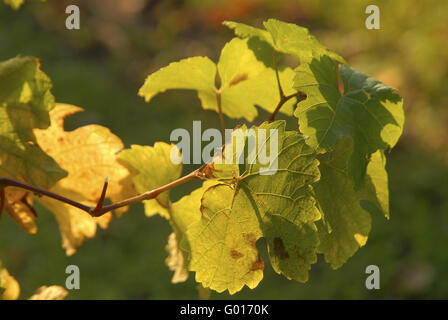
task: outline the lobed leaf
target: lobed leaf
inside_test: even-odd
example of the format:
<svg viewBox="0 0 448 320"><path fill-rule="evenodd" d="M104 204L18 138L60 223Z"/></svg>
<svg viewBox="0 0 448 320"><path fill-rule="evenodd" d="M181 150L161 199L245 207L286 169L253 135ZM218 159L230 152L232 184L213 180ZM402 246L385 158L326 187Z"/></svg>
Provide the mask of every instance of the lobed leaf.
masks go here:
<svg viewBox="0 0 448 320"><path fill-rule="evenodd" d="M231 183L222 182L207 189L202 197L200 210L202 214L201 219L188 228L186 234L189 245L189 269L196 272L196 280L206 287L220 292L227 290L232 294L240 290L245 285L251 288L256 287L263 277L264 264L256 247L256 241L262 237L266 237L271 263L275 271L283 274L290 279L306 282L310 265L316 262L316 252L318 244L317 230L314 224L321 217L311 192L311 185L319 179L318 163L312 151L297 132L285 132L285 122L279 121L269 124L265 123L253 130L259 135L259 129L278 129L278 171L273 175L260 175L261 168L260 164L252 164L247 156L237 175ZM235 131L248 131L242 128ZM233 171L234 165L228 165L232 167L229 171Z"/></svg>
<svg viewBox="0 0 448 320"><path fill-rule="evenodd" d="M403 130L404 116L401 97L390 87L345 65L339 67L341 79L344 87L343 92L339 92L338 73L338 67L327 55L300 66L296 69L295 85L296 89L306 94L307 98L298 104L294 114L299 120L300 131L309 137L307 143L319 152L327 152L332 150L342 137L348 137L354 140L354 151L350 160L349 172L354 178L357 185L361 184L371 153L393 147L397 142Z"/></svg>
<svg viewBox="0 0 448 320"><path fill-rule="evenodd" d="M329 50L314 37L310 34L308 29L295 24L283 22L275 19L269 19L263 23L266 30L253 27L240 23L225 21L223 24L233 30L237 36L244 38L256 38L269 44L275 51L283 53L290 54L299 58L301 63L305 63L310 61L314 58L318 58L325 55L329 56L336 61L342 63L346 63L344 59L339 55Z"/></svg>
<svg viewBox="0 0 448 320"><path fill-rule="evenodd" d="M330 160L322 160L320 165L321 179L315 186L315 194L324 218L318 222L320 244L319 251L324 254L326 260L335 270L341 266L361 247L365 245L371 228L371 218L370 213L381 211L387 218L389 216L388 205L388 186L384 158L381 151L377 151L372 157L367 167L367 173L366 180L360 188L355 188L354 180L349 174L348 169L350 156L353 151L353 141L348 138L343 138L329 156Z"/></svg>
<svg viewBox="0 0 448 320"><path fill-rule="evenodd" d="M146 146L132 145L130 149L123 150L118 156L120 161L137 170L132 179L136 189L139 194L155 189L171 182L179 178L182 172L182 164L173 164L170 158L171 149L176 148L173 144L169 144L161 142L155 142L154 147ZM169 190L157 195L156 199L144 200L145 210L145 214L149 217L158 213L165 218L169 218L169 212L171 204L169 197Z"/></svg>
<svg viewBox="0 0 448 320"><path fill-rule="evenodd" d="M50 79L41 71L38 59L31 57L18 57L0 63L0 177L8 177L44 188L48 188L67 175L66 171L61 168L51 157L42 150L37 141L33 131L35 128L44 129L50 125L49 111L54 108L54 98L50 91L52 85ZM30 233L36 233L37 229L34 223L34 217L27 193L15 188L8 188L6 195L5 208L9 215L26 231Z"/></svg>
<svg viewBox="0 0 448 320"><path fill-rule="evenodd" d="M194 57L172 63L149 76L139 91L139 95L144 97L148 103L156 94L172 89L187 89L196 91L201 102L203 109L218 111L218 99L220 99L223 113L232 118L245 118L249 121L253 120L258 114L255 104L268 111L273 111L279 100L275 71L267 67L259 56L272 56L272 50L265 45L244 39L234 38L224 46L217 66L209 59L205 57ZM285 92L294 93L293 84L293 71L289 68L285 68L280 71L280 76L285 83ZM282 112L292 114L293 99L287 103ZM219 80L219 90L215 82L217 76Z"/></svg>
<svg viewBox="0 0 448 320"><path fill-rule="evenodd" d="M55 159L59 165L69 172L68 176L60 181L49 190L65 196L74 200L94 207L98 201L105 178L108 177L108 196L114 203L135 194L133 187L129 179L129 171L117 161L116 155L123 147L121 140L104 127L96 125L83 126L72 131L64 131L63 123L66 116L82 111L79 107L63 104L58 104L55 109L51 111L51 125L47 130L34 130L38 142L44 151ZM91 238L95 235L97 223L105 229L112 218L111 212L97 218L93 218L87 213L77 208L50 198L42 197L37 200L52 211L57 220L62 234L63 246L66 250L67 255L72 255L83 242L85 237Z"/></svg>

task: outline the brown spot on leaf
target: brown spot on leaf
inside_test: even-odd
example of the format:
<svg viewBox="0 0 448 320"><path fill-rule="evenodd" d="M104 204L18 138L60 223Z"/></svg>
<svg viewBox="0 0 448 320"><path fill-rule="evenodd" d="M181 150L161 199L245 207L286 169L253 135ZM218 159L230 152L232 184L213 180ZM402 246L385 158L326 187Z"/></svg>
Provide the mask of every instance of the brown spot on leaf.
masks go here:
<svg viewBox="0 0 448 320"><path fill-rule="evenodd" d="M281 238L276 237L275 239L274 237L274 254L277 256L281 259L285 259L289 258L289 255L284 246L283 242Z"/></svg>
<svg viewBox="0 0 448 320"><path fill-rule="evenodd" d="M260 254L258 252L257 259L251 266L251 270L253 271L261 269L264 269L264 261L262 259Z"/></svg>
<svg viewBox="0 0 448 320"><path fill-rule="evenodd" d="M248 74L246 73L242 73L237 75L230 81L229 86L230 87L235 85L239 83L248 79Z"/></svg>
<svg viewBox="0 0 448 320"><path fill-rule="evenodd" d="M242 256L243 258L243 254L241 253L236 250L232 249L231 252L231 257L236 260L241 258Z"/></svg>
<svg viewBox="0 0 448 320"><path fill-rule="evenodd" d="M264 269L264 262L261 257L256 247L256 243L257 239L256 235L252 233L248 233L250 234L244 234L244 237L245 239L248 243L257 253L257 258L252 264L250 268L253 271L257 270Z"/></svg>
<svg viewBox="0 0 448 320"><path fill-rule="evenodd" d="M244 234L244 236L246 240L249 244L252 247L256 250L257 250L256 245L256 236L252 233L248 233L250 234Z"/></svg>

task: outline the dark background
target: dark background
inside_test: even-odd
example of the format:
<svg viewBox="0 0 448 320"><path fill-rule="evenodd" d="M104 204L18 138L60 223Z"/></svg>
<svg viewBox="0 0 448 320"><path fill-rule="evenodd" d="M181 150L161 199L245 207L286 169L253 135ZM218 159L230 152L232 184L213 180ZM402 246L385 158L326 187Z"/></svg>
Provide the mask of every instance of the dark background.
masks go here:
<svg viewBox="0 0 448 320"><path fill-rule="evenodd" d="M224 20L233 20L261 27L262 21L272 17L306 27L331 49L341 54L353 66L399 89L404 99L406 116L405 131L399 143L388 156L390 187L391 218L389 222L380 216L373 216L372 230L367 245L336 272L320 259L310 273L310 280L305 284L289 281L273 272L267 262L263 281L254 291L246 288L234 296L213 293L211 298L284 299L347 299L448 298L448 292L448 120L448 1L329 1L277 1L261 0L199 1L109 0L53 1L44 3L29 1L17 12L0 2L0 60L6 60L19 54L40 57L44 70L54 83L53 93L58 101L82 106L86 111L67 120L67 130L91 123L107 126L122 139L127 147L131 144L151 145L157 141L169 141L170 131L180 127L192 130L192 121L200 119L206 126L219 128L219 120L214 112L202 110L194 92L174 91L158 96L147 105L136 93L147 75L172 61L195 55L206 55L216 61L224 44L232 38L232 33L220 24ZM65 284L65 267L72 263L81 268L81 290L70 292L68 299L196 299L198 295L193 273L186 283L170 284L172 274L164 264L167 254L164 249L170 230L168 223L160 217L145 218L142 205L135 205L123 218L114 220L106 231L99 229L95 238L86 241L74 256L66 257L57 224L51 213L39 206L38 234L33 236L26 234L8 218L0 222L0 254L4 264L21 285L21 298L28 298L40 285ZM65 7L76 3L81 8L81 29L76 31L65 30ZM368 4L377 4L381 11L381 30L367 30L363 24L367 16L364 11ZM371 264L379 265L381 272L381 289L370 291L365 288L365 267ZM174 201L191 190L191 185L173 191ZM261 111L256 124L268 115ZM227 120L227 127L241 122ZM266 262L266 251L261 251Z"/></svg>

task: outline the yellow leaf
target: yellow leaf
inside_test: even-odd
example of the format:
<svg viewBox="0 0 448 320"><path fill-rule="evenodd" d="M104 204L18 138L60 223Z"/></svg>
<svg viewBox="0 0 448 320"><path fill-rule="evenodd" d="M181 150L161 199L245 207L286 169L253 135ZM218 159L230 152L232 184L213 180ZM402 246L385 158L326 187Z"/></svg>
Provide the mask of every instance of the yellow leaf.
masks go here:
<svg viewBox="0 0 448 320"><path fill-rule="evenodd" d="M0 287L4 288L5 290L2 294L0 291L0 300L15 300L19 297L20 293L20 287L18 283L14 277L10 275L6 268L2 268L0 264Z"/></svg>
<svg viewBox="0 0 448 320"><path fill-rule="evenodd" d="M171 271L174 271L174 274L171 280L172 283L177 283L186 281L188 277L188 271L185 259L183 254L179 247L179 243L176 237L176 233L172 232L168 238L168 243L165 248L169 253L169 255L165 262Z"/></svg>
<svg viewBox="0 0 448 320"><path fill-rule="evenodd" d="M37 227L35 223L35 220L37 216L35 212L30 203L32 200L28 192L23 191L16 188L9 188L5 190L6 200L4 206L5 210L9 215L22 229L28 233L33 234L37 234Z"/></svg>
<svg viewBox="0 0 448 320"><path fill-rule="evenodd" d="M170 158L172 148L176 148L173 144L169 144L161 142L155 142L154 147L148 146L132 145L130 149L123 150L118 157L125 166L134 173L132 177L136 190L141 193L155 189L173 181L180 177L182 170L182 164L174 164ZM163 217L169 219L169 212L171 204L169 196L170 192L166 191L156 197L156 199L144 200L145 214L150 217L158 213Z"/></svg>
<svg viewBox="0 0 448 320"><path fill-rule="evenodd" d="M52 84L47 75L41 71L39 59L32 57L24 57L19 56L0 63L0 177L10 178L46 189L52 186L67 174L61 167L39 147L33 132L34 128L47 129L50 123L49 111L54 108L54 98L50 91ZM26 231L30 233L36 233L37 229L34 223L33 209L28 205L26 192L16 188L7 188L5 206L11 217ZM11 1L10 4L18 3L21 1Z"/></svg>
<svg viewBox="0 0 448 320"><path fill-rule="evenodd" d="M123 149L123 144L119 138L110 132L107 128L97 125L89 125L78 128L72 131L63 131L64 119L68 116L84 110L75 106L64 104L57 104L55 108L50 112L51 124L47 130L35 130L36 139L43 150L49 155L63 168L69 173L67 177L59 181L50 190L86 205L95 206L99 198L106 177L110 178L106 196L113 202L116 202L135 194L129 175L129 171L117 161L116 154ZM110 213L104 215L98 218L93 218L87 213L74 207L47 197L43 197L38 200L54 213L59 224L63 240L63 246L66 250L67 255L75 254L76 250L83 242L85 237L92 238L96 232L96 225L106 228L112 217ZM120 213L124 212L127 208L121 208Z"/></svg>
<svg viewBox="0 0 448 320"><path fill-rule="evenodd" d="M36 290L36 292L28 299L31 300L62 300L68 295L68 291L62 287L54 285L55 286L43 286Z"/></svg>

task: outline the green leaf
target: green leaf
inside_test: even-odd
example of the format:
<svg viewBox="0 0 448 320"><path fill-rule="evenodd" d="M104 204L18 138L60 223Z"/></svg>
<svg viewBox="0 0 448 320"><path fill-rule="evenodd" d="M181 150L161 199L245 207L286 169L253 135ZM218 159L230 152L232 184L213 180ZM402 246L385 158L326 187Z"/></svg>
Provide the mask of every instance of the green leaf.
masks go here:
<svg viewBox="0 0 448 320"><path fill-rule="evenodd" d="M269 111L273 111L279 100L279 95L274 71L266 66L261 59L265 60L268 55L272 60L272 50L262 43L245 40L235 38L224 46L217 66L209 59L205 57L195 57L182 60L171 64L148 76L144 84L139 91L139 95L144 97L148 103L156 94L172 89L183 89L196 90L202 105L203 109L218 111L218 99L220 99L223 113L232 118L245 118L249 121L253 120L258 114L255 104ZM280 71L280 76L285 85L285 92L294 93L293 84L293 71L289 68L285 68ZM281 111L292 115L292 107L295 102L293 98ZM220 83L219 90L215 85L215 79L218 75Z"/></svg>
<svg viewBox="0 0 448 320"><path fill-rule="evenodd" d="M354 150L350 163L349 171L355 178L356 185L361 183L370 155L376 151L391 148L396 144L403 130L404 116L401 97L390 87L345 65L339 67L341 77L344 88L343 93L339 92L338 75L338 69L335 63L326 55L319 59L315 59L310 63L300 65L296 70L295 85L296 89L306 94L307 98L303 101L299 102L294 114L299 120L300 131L309 137L307 143L319 152L326 152L332 150L341 138L345 136L354 139Z"/></svg>
<svg viewBox="0 0 448 320"><path fill-rule="evenodd" d="M46 129L50 125L49 112L54 106L54 98L50 91L52 85L50 80L40 69L40 62L35 57L17 57L0 63L0 176L5 176L21 180L40 187L48 188L60 179L66 176L66 172L50 157L37 144L33 129Z"/></svg>
<svg viewBox="0 0 448 320"><path fill-rule="evenodd" d="M216 66L208 57L193 57L182 60L178 62L174 62L147 77L144 84L140 89L138 94L145 98L145 102L149 102L156 94L164 92L171 89L185 89L196 90L201 101L204 109L216 109L215 82Z"/></svg>
<svg viewBox="0 0 448 320"><path fill-rule="evenodd" d="M218 71L221 81L222 102L223 110L227 109L229 114L236 115L238 118L245 117L250 121L257 116L258 112L253 105L257 105L269 112L273 112L280 99L274 68L269 67L269 61L273 59L273 52L271 48L262 42L235 38L224 46L218 65ZM286 95L292 94L297 91L293 88L295 72L290 68L284 67L279 72L279 76ZM296 102L296 99L291 99L282 107L281 112L290 115L293 113L293 107Z"/></svg>
<svg viewBox="0 0 448 320"><path fill-rule="evenodd" d="M199 220L201 215L200 210L201 199L204 192L211 186L217 183L216 181L205 181L202 187L195 190L190 194L183 197L175 203L171 203L168 190L162 193L154 199L144 201L145 210L145 214L150 217L157 213L168 220L173 229L173 233L169 236L166 248L169 254L166 263L170 269L175 272L172 278L173 283L183 282L188 278L188 272L185 254L181 249L180 244L183 239L183 245L188 249L188 241L184 240L184 233L191 224ZM177 165L172 163L170 157L172 149L177 147L161 142L156 142L154 146L155 147L132 145L130 149L123 150L118 156L121 162L129 168L132 174L132 180L138 193L149 191L169 183L180 177L182 170L182 164Z"/></svg>
<svg viewBox="0 0 448 320"><path fill-rule="evenodd" d="M346 63L342 57L335 53L330 51L313 36L309 32L307 28L301 27L294 24L284 22L274 19L270 19L264 22L265 30L253 27L240 23L226 21L222 23L231 29L233 29L236 35L243 38L250 38L255 37L269 44L272 48L278 52L294 55L299 58L302 63L311 61L312 59L327 55L336 61L342 63Z"/></svg>
<svg viewBox="0 0 448 320"><path fill-rule="evenodd" d="M170 209L170 223L173 229L173 231L168 240L167 250L170 256L166 259L166 263L174 273L172 280L173 283L184 282L188 277L188 253L190 250L190 246L185 234L189 226L200 220L201 216L200 206L202 197L205 191L212 186L217 184L217 181L207 180L201 186L179 200L177 202L173 203Z"/></svg>
<svg viewBox="0 0 448 320"><path fill-rule="evenodd" d="M203 182L202 186L194 190L189 194L183 197L177 201L172 204L170 214L171 219L178 231L183 234L187 231L188 227L194 223L199 221L201 217L201 213L200 209L202 196L207 189L217 184L219 181L211 180L207 180Z"/></svg>
<svg viewBox="0 0 448 320"><path fill-rule="evenodd" d="M317 223L320 241L319 252L324 254L326 260L335 270L341 266L361 247L365 245L371 226L371 218L370 213L381 211L388 218L388 195L387 174L384 167L385 161L381 151L374 152L367 168L367 179L360 189L356 189L353 178L349 175L348 168L350 156L353 151L353 141L348 138L342 138L332 153L321 156L321 164L319 168L321 173L321 178L314 189L324 219Z"/></svg>
<svg viewBox="0 0 448 320"><path fill-rule="evenodd" d="M316 252L318 244L317 230L314 224L321 217L312 194L311 185L319 179L318 163L311 148L306 145L303 138L296 132L285 132L285 122L279 121L270 124L265 123L251 131L253 135L260 138L260 129L278 129L278 168L273 175L260 175L261 163L250 163L248 154L255 150L249 148L244 155L245 159L233 181L212 186L203 194L200 208L202 215L200 220L189 227L186 234L190 248L190 270L196 271L196 280L206 287L220 292L227 290L232 294L240 290L245 285L253 289L262 280L264 264L256 247L256 241L262 237L266 237L271 263L276 272L284 274L287 278L307 282L309 266L316 262ZM234 135L251 132L244 127L234 131ZM269 154L271 150L269 138L264 147ZM274 169L271 165L266 172L274 173ZM250 146L248 138L246 138L246 147ZM230 171L234 170L234 165L227 164L231 167ZM257 156L264 149L256 151Z"/></svg>
<svg viewBox="0 0 448 320"><path fill-rule="evenodd" d="M169 183L179 178L182 172L182 164L174 164L170 158L171 149L176 147L172 145L161 142L155 142L154 147L146 146L132 145L130 149L126 149L120 152L118 157L125 165L130 166L130 170L135 172L132 179L137 192L142 193L152 190ZM169 220L170 215L169 211L171 204L168 190L157 196L156 199L144 200L145 214L149 217L157 213Z"/></svg>
<svg viewBox="0 0 448 320"><path fill-rule="evenodd" d="M224 21L223 24L234 31L235 35L242 38L248 38L255 37L262 41L268 43L271 47L275 49L275 45L271 35L268 31L241 23L230 21Z"/></svg>
<svg viewBox="0 0 448 320"><path fill-rule="evenodd" d="M372 213L376 212L383 215L388 219L390 218L389 205L388 175L386 169L386 158L383 150L379 150L372 154L366 170L366 180L364 188L364 200L361 201L361 205L367 210Z"/></svg>
<svg viewBox="0 0 448 320"><path fill-rule="evenodd" d="M308 29L291 23L287 23L274 19L270 19L264 23L264 25L271 35L277 51L297 56L300 60L301 63L310 62L313 58L317 58L326 55L330 56L332 59L341 63L346 63L342 57L335 53L330 51L312 35L310 34Z"/></svg>

